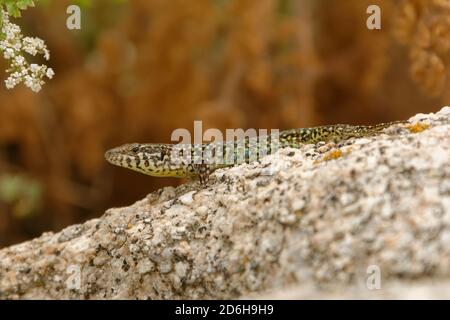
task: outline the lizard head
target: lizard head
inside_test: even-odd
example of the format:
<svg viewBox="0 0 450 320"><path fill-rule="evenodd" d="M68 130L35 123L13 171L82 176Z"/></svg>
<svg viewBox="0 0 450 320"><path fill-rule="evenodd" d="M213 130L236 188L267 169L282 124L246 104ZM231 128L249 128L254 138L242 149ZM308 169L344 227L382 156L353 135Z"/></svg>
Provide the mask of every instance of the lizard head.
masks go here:
<svg viewBox="0 0 450 320"><path fill-rule="evenodd" d="M191 167L176 163L170 159L172 159L172 145L166 144L143 144L134 143L130 144L126 144L119 147L108 150L105 154L105 159L112 164L118 166L130 169L148 175L162 177L186 177L191 175Z"/></svg>

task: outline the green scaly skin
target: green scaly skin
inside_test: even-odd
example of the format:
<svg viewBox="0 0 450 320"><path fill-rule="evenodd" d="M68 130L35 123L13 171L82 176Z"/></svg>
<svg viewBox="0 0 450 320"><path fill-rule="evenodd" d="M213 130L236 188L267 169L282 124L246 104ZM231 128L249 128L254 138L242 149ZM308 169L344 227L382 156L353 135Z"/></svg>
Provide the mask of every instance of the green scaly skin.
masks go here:
<svg viewBox="0 0 450 320"><path fill-rule="evenodd" d="M319 142L340 142L352 138L368 137L379 134L386 128L398 123L407 123L407 121L396 121L372 126L334 125L309 128L293 129L280 132L278 136L274 134L258 138L246 138L242 140L220 143L216 142L212 143L186 145L164 144L144 144L136 143L128 144L109 150L105 154L106 160L112 164L139 172L147 175L159 177L199 178L203 186L212 172L220 168L228 167L238 164L256 161L268 154L274 153L277 149L289 147L298 148L306 144L315 144Z"/></svg>

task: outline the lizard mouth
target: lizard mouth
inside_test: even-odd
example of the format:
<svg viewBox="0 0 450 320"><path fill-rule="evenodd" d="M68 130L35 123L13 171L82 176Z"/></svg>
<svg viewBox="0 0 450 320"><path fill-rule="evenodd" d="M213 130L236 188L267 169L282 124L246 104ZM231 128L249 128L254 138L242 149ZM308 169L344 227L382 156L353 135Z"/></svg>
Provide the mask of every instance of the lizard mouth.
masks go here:
<svg viewBox="0 0 450 320"><path fill-rule="evenodd" d="M111 150L107 150L104 155L105 159L109 162L115 158L113 149L109 149Z"/></svg>
<svg viewBox="0 0 450 320"><path fill-rule="evenodd" d="M139 149L136 143L127 144L114 148L107 150L104 155L106 160L112 164L123 166L130 167L132 163L136 163L138 161L138 157L137 153Z"/></svg>
<svg viewBox="0 0 450 320"><path fill-rule="evenodd" d="M111 149L105 152L105 159L110 163L114 165L128 167L132 167L132 163L135 163L135 157L128 154L124 153L122 149L120 147L118 148Z"/></svg>
<svg viewBox="0 0 450 320"><path fill-rule="evenodd" d="M115 164L121 157L120 153L117 152L116 147L115 149L111 149L106 151L104 156L107 161L113 164Z"/></svg>

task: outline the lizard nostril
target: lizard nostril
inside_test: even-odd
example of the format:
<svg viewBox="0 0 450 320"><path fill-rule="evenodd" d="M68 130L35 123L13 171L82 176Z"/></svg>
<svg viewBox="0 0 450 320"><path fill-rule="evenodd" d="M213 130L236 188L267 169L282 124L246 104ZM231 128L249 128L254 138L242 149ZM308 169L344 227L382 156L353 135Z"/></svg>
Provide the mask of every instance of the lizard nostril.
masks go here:
<svg viewBox="0 0 450 320"><path fill-rule="evenodd" d="M109 161L110 157L111 159L111 153L112 155L111 150L107 150L109 151L106 151L104 155L105 159Z"/></svg>

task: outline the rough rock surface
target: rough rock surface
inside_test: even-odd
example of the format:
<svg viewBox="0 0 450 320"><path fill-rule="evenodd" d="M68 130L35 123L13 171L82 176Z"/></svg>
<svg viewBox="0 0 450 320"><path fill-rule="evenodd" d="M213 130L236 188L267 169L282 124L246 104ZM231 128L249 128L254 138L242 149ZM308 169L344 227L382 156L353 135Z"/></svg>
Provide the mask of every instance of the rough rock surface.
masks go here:
<svg viewBox="0 0 450 320"><path fill-rule="evenodd" d="M283 149L259 162L216 171L209 186L203 189L195 182L175 188L166 188L153 193L129 207L108 210L101 218L69 227L58 233L46 233L37 239L0 250L0 298L71 298L92 299L115 298L125 299L168 298L225 298L254 297L267 291L286 292L284 288L297 286L297 294L280 296L297 298L320 297L352 297L371 297L366 285L372 269L381 272L381 289L401 287L405 293L419 281L428 279L445 286L443 292L450 292L450 109L446 107L436 114L418 115L410 119L411 125L395 125L376 137L349 140L341 144L306 145L300 149ZM262 297L280 297L276 294Z"/></svg>

